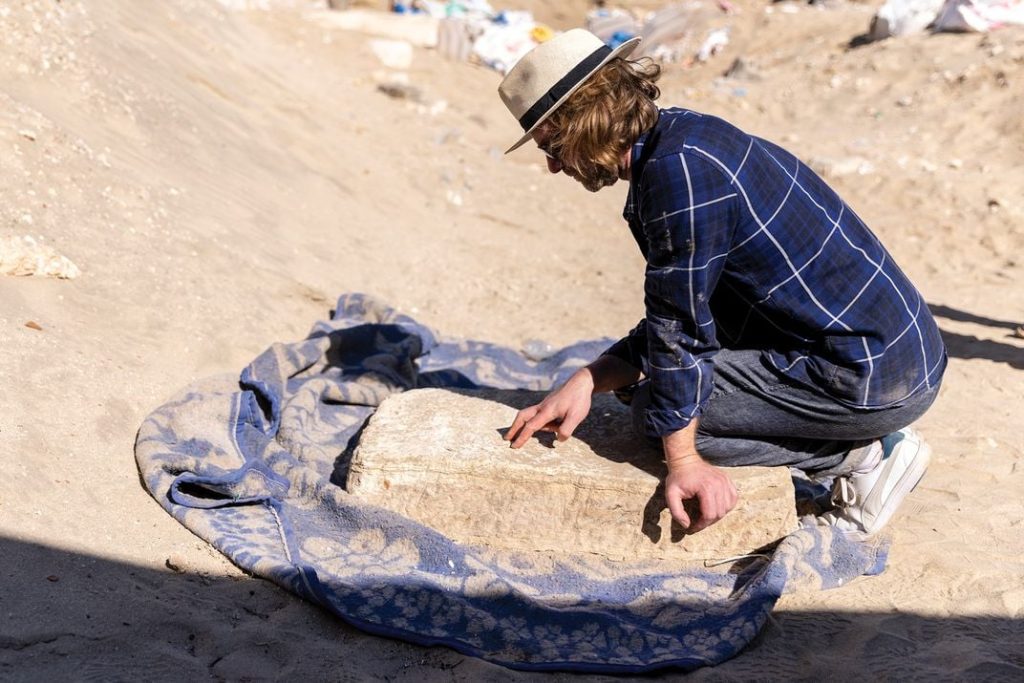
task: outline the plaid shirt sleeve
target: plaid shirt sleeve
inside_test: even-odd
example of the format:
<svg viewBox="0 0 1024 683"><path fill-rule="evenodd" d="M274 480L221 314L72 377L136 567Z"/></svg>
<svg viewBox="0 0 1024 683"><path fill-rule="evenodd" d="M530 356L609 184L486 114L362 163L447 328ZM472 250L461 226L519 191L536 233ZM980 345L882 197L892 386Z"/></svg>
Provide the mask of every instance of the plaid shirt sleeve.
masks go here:
<svg viewBox="0 0 1024 683"><path fill-rule="evenodd" d="M639 236L646 244L645 319L624 339L608 351L642 368L651 381L651 402L645 416L645 430L651 436L664 436L685 427L697 416L712 390L713 358L719 347L709 302L729 252L737 220L736 193L725 174L701 156L685 152L649 161L637 187Z"/></svg>
<svg viewBox="0 0 1024 683"><path fill-rule="evenodd" d="M602 354L616 357L628 363L632 366L642 371L644 375L649 375L649 370L647 362L647 351L646 320L641 320L626 336L615 343Z"/></svg>

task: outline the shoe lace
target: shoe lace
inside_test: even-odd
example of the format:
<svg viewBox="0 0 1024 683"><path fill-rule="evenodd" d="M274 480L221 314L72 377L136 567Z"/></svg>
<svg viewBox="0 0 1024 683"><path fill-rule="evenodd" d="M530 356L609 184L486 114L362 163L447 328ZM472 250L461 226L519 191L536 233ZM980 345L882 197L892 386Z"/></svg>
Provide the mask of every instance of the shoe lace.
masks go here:
<svg viewBox="0 0 1024 683"><path fill-rule="evenodd" d="M853 486L848 477L839 477L834 482L830 498L832 504L837 507L848 507L855 504L857 500L857 494Z"/></svg>

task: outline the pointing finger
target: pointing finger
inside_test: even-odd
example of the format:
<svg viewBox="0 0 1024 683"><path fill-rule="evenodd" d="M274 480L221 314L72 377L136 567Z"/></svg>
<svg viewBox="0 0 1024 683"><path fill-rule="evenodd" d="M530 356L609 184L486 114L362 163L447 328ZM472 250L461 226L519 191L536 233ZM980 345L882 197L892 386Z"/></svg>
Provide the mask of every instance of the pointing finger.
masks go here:
<svg viewBox="0 0 1024 683"><path fill-rule="evenodd" d="M507 441L512 441L528 420L534 416L538 410L538 406L530 406L519 411L510 427L503 438Z"/></svg>
<svg viewBox="0 0 1024 683"><path fill-rule="evenodd" d="M525 444L529 438L531 438L536 431L542 428L551 421L551 416L545 412L537 412L534 416L527 420L511 445L514 448L518 448Z"/></svg>

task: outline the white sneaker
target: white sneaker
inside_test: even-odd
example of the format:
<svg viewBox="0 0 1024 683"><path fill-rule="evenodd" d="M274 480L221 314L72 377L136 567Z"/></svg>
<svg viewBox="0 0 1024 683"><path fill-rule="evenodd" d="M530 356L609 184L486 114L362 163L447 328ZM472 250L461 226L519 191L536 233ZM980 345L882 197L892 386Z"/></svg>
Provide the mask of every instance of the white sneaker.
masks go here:
<svg viewBox="0 0 1024 683"><path fill-rule="evenodd" d="M835 479L831 499L835 509L820 516L819 520L822 524L834 526L845 532L870 536L882 529L892 516L908 493L914 489L924 475L930 460L931 449L919 434L911 428L905 428L881 439L882 454L878 463L867 472L850 474Z"/></svg>

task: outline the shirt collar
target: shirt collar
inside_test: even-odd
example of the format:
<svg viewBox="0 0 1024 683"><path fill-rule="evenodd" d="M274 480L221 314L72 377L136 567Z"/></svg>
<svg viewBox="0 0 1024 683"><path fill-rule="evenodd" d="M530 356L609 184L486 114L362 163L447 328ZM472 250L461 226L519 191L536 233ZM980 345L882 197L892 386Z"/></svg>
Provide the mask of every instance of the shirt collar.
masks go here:
<svg viewBox="0 0 1024 683"><path fill-rule="evenodd" d="M637 187L643 171L643 157L644 147L649 138L651 133L657 125L657 120L654 126L643 132L632 145L630 161L630 175L629 188L623 213L623 217L629 222L637 215ZM659 121L661 112L659 109Z"/></svg>

